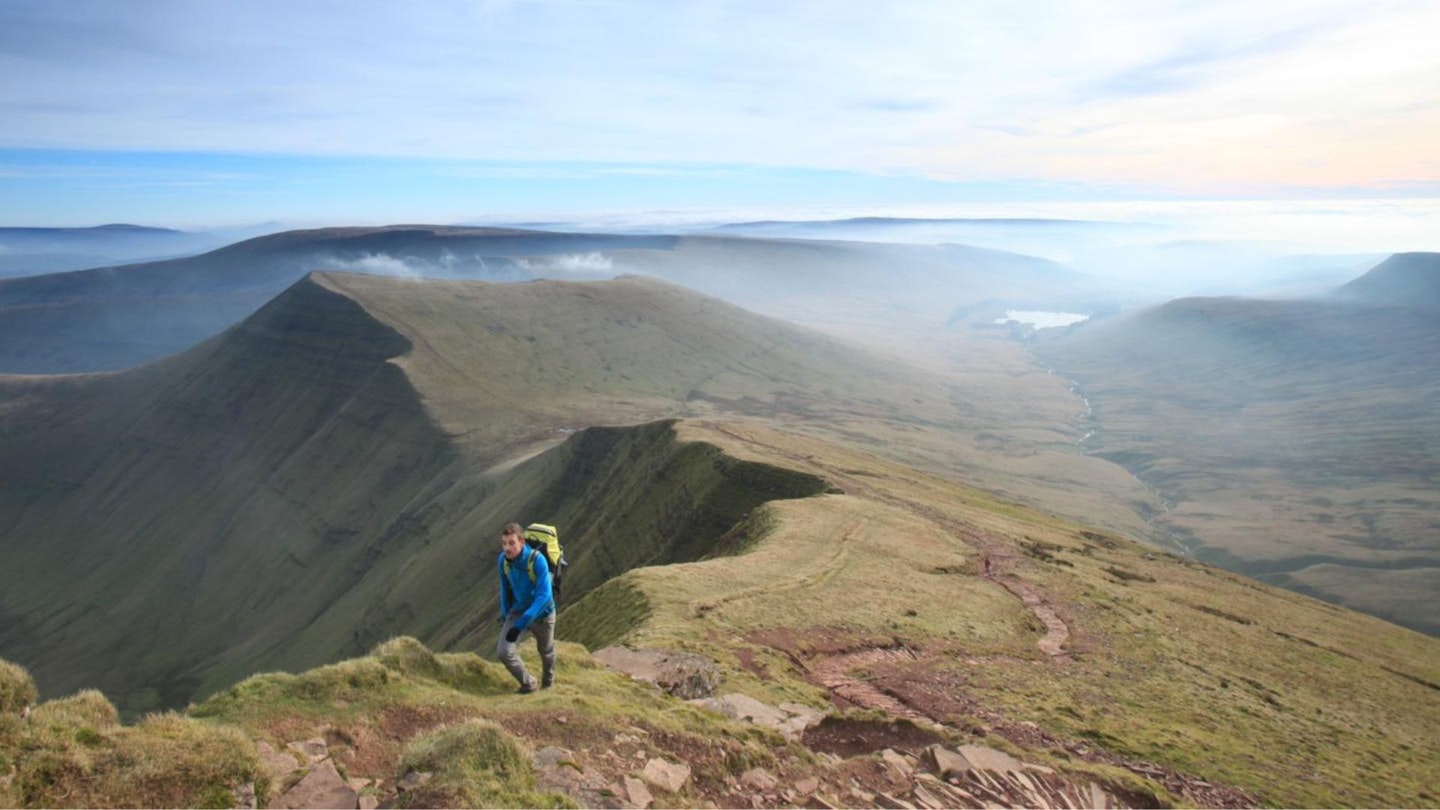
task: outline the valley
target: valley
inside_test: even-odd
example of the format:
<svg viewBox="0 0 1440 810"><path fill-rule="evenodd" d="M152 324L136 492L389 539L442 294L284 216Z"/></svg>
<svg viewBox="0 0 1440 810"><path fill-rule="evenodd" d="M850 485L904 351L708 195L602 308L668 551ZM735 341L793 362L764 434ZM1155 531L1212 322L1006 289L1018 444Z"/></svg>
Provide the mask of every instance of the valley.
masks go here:
<svg viewBox="0 0 1440 810"><path fill-rule="evenodd" d="M183 707L185 734L243 734L236 759L213 779L246 782L272 800L290 785L243 775L260 741L274 748L329 727L381 785L406 749L466 717L495 723L524 751L556 742L534 725L562 710L610 736L669 709L632 694L588 656L607 646L686 653L713 662L725 692L864 724L869 711L919 724L953 745L993 744L1059 774L1047 790L1098 790L1119 804L1424 804L1440 657L1435 639L1135 542L1173 543L1187 506L1116 452L1110 399L1085 383L1096 412L1088 418L1068 379L1034 362L1028 328L993 322L1014 300L976 301L950 322L886 318L886 306L934 314L951 305L896 296L798 326L652 278L504 283L310 273L241 323L185 352L123 372L0 377L0 548L5 554L0 651L29 670L63 735L79 688L128 720ZM520 711L501 708L505 681L472 652L489 653L495 631L494 528L517 514L562 525L572 566L559 626L570 673L599 703L565 687ZM731 734L750 758L748 737L708 715L687 714L668 724L673 757L701 762L681 739ZM846 787L840 773L863 766L871 750L821 770L825 795L840 805L870 804L881 782ZM778 794L735 792L720 769L700 778L691 797L779 803ZM436 665L376 664L402 635L444 655ZM818 737L770 746L773 767L789 770L827 744ZM93 731L116 752L149 739L151 721ZM430 717L407 733L375 727L375 717L399 711ZM1321 582L1345 576L1347 557L1308 557ZM806 307L776 294L768 304L805 323ZM572 801L601 802L598 783L562 790ZM624 771L574 751L594 773L620 780Z"/></svg>

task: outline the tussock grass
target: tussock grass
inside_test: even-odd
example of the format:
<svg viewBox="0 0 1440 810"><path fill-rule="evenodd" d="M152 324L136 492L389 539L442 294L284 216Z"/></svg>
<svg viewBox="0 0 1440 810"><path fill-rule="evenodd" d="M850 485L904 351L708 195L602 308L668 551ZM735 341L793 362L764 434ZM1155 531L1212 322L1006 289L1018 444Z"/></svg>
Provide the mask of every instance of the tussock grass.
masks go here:
<svg viewBox="0 0 1440 810"><path fill-rule="evenodd" d="M38 698L38 693L33 680L25 668L7 661L0 660L0 714L18 712L27 706L34 704Z"/></svg>
<svg viewBox="0 0 1440 810"><path fill-rule="evenodd" d="M472 718L422 736L409 745L401 761L400 771L432 772L432 780L402 797L403 806L410 807L575 807L574 803L563 795L536 792L530 751L517 739L492 722Z"/></svg>
<svg viewBox="0 0 1440 810"><path fill-rule="evenodd" d="M133 727L121 726L116 708L98 691L88 690L69 697L41 703L23 723L12 718L0 726L0 770L11 771L11 776L0 788L6 806L47 807L234 807L233 789L244 784L253 785L262 801L271 789L249 738L238 729L204 722L173 713L150 715Z"/></svg>

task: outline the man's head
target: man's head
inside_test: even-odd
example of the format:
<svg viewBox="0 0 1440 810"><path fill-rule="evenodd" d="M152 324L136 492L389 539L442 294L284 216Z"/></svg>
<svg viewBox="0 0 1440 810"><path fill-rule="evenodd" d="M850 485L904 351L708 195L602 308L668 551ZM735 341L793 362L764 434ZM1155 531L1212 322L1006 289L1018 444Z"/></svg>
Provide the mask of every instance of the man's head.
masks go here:
<svg viewBox="0 0 1440 810"><path fill-rule="evenodd" d="M522 554L525 544L522 527L517 523L512 522L505 525L502 531L501 540L501 548L506 558L513 561Z"/></svg>

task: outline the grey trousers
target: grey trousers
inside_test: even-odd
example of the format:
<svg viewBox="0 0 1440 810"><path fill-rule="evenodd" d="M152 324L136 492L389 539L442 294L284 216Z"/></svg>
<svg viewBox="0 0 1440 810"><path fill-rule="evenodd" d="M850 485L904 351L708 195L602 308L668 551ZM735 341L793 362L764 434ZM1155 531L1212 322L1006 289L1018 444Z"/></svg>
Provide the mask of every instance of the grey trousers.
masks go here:
<svg viewBox="0 0 1440 810"><path fill-rule="evenodd" d="M505 636L522 614L514 613L507 616L500 633L496 648L497 657L522 686L536 686L536 681L528 671L520 657L518 647L525 634L529 633L534 636L545 674L552 672L555 664L554 634L557 615L552 611L549 615L537 619L528 626L515 643L506 642Z"/></svg>

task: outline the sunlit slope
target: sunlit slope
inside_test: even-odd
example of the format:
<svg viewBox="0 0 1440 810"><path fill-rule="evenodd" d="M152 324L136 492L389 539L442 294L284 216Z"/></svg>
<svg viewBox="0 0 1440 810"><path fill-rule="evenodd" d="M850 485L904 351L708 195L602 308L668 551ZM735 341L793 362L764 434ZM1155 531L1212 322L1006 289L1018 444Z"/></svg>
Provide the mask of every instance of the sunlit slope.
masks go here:
<svg viewBox="0 0 1440 810"><path fill-rule="evenodd" d="M318 276L302 281L237 328L185 354L127 373L52 378L0 377L0 533L7 562L0 574L0 648L32 669L48 691L100 686L130 711L181 701L261 667L313 665L361 650L395 631L454 641L492 619L495 583L490 557L498 524L553 515L567 526L579 560L588 555L586 535L635 548L599 552L576 587L632 566L700 552L651 548L680 532L705 537L724 530L760 499L813 492L816 486L668 449L665 436L602 439L592 435L525 466L495 462L542 449L588 423L622 424L687 413L792 413L815 422L857 420L883 425L906 407L942 415L949 406L941 390L907 382L902 370L818 336L654 281L493 285ZM631 491L629 499L591 494L587 487ZM627 468L616 452L646 457Z"/></svg>
<svg viewBox="0 0 1440 810"><path fill-rule="evenodd" d="M1431 308L1327 302L1185 299L1126 318L1082 328L1061 339L1041 343L1037 350L1062 372L1078 380L1094 408L1097 433L1085 443L1089 451L1125 465L1174 504L1159 522L1199 556L1435 633L1440 605L1440 498L1434 486L1440 462L1440 320Z"/></svg>
<svg viewBox="0 0 1440 810"><path fill-rule="evenodd" d="M1440 641L1362 615L1001 502L974 490L843 447L750 422L681 423L680 438L712 443L737 457L819 475L845 493L773 503L753 514L731 541L742 556L631 572L597 590L561 617L565 632L592 644L613 642L701 651L727 663L731 683L775 699L812 697L818 681L849 671L851 678L836 696L864 694L860 682L908 710L991 739L1002 738L1070 765L1101 762L1100 751L1242 789L1263 801L1286 806L1422 806L1434 801L1431 777L1440 761L1431 732L1440 715ZM648 613L627 623L611 618L642 594ZM1060 622L1063 633L1040 616L1043 609ZM981 577L987 557L995 574Z"/></svg>

